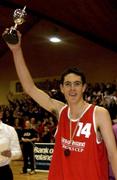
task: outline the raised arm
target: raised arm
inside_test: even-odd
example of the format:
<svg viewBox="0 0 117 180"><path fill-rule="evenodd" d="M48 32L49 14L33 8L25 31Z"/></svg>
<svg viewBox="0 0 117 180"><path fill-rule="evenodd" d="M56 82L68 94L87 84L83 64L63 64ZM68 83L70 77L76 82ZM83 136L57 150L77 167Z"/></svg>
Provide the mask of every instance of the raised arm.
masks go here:
<svg viewBox="0 0 117 180"><path fill-rule="evenodd" d="M102 107L98 107L96 111L96 125L97 127L100 131L106 146L109 160L111 164L115 178L117 180L117 148L115 139L113 131L110 117L109 113L106 109Z"/></svg>
<svg viewBox="0 0 117 180"><path fill-rule="evenodd" d="M30 96L41 106L48 111L56 114L57 116L60 110L64 105L64 103L51 98L50 97L49 95L40 89L36 87L28 69L25 62L21 46L21 36L20 32L17 32L19 38L19 42L18 43L14 45L10 44L7 43L7 44L11 51L12 52L15 65L17 73L22 85L25 92ZM7 30L3 33L3 34L7 33Z"/></svg>

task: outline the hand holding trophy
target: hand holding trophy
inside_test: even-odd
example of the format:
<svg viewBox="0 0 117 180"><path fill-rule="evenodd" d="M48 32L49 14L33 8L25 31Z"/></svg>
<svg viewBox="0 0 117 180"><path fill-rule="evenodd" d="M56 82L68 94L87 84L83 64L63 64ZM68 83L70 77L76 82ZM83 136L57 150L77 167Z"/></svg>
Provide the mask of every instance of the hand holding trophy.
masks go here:
<svg viewBox="0 0 117 180"><path fill-rule="evenodd" d="M23 6L25 7L21 10L22 9L17 9L14 11L13 18L15 25L9 28L6 34L5 32L3 35L3 39L7 42L12 44L16 44L18 42L18 38L16 30L18 25L22 25L20 24L24 23L24 22L26 15L26 11L25 13L26 6Z"/></svg>

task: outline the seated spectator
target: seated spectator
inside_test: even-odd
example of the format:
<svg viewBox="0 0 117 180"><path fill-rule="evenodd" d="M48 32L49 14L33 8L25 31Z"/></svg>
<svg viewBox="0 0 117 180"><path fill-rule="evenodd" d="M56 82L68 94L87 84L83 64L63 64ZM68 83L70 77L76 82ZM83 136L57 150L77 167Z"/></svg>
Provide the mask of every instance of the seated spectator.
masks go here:
<svg viewBox="0 0 117 180"><path fill-rule="evenodd" d="M47 125L45 125L44 128L44 130L41 137L43 143L50 143L51 141L51 134L49 129Z"/></svg>

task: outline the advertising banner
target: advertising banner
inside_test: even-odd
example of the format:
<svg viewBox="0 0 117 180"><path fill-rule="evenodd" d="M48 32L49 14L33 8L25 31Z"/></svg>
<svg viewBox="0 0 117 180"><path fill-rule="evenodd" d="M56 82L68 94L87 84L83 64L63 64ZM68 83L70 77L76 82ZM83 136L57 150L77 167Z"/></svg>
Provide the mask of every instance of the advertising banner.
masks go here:
<svg viewBox="0 0 117 180"><path fill-rule="evenodd" d="M34 146L34 153L35 165L35 169L38 171L46 172L46 171L48 172L52 157L54 147L54 143L35 143Z"/></svg>

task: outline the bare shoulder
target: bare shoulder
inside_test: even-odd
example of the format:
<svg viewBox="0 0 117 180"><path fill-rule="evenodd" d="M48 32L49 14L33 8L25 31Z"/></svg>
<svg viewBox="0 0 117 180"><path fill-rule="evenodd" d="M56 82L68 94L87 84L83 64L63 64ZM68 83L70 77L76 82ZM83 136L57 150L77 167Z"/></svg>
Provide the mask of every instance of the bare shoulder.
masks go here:
<svg viewBox="0 0 117 180"><path fill-rule="evenodd" d="M99 127L104 124L108 124L106 123L111 122L110 115L107 109L103 107L97 106L96 107L95 114L95 118L97 127Z"/></svg>
<svg viewBox="0 0 117 180"><path fill-rule="evenodd" d="M97 116L100 116L101 114L101 116L105 114L105 115L109 113L107 109L103 107L99 106L96 106L96 111L95 111Z"/></svg>

